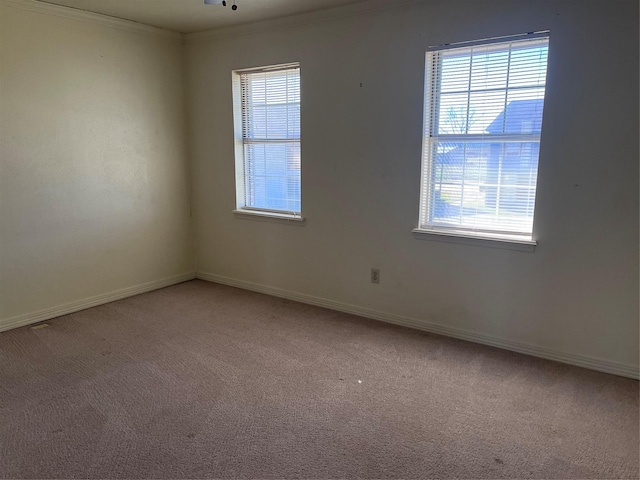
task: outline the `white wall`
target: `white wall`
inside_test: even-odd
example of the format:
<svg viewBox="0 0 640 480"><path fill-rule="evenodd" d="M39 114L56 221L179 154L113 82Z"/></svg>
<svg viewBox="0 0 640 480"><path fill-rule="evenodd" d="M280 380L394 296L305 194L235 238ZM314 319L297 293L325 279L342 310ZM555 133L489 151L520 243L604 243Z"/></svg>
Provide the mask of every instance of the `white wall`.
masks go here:
<svg viewBox="0 0 640 480"><path fill-rule="evenodd" d="M305 294L333 303L374 310L390 318L407 317L413 321L470 333L473 338L574 361L638 375L638 5L636 1L474 1L444 0L426 2L365 14L280 28L258 25L229 30L218 39L199 34L187 36L189 112L198 271L205 277L258 288L273 287L286 295ZM410 230L417 224L418 208L425 48L431 45L543 30L551 30L548 85L541 148L535 230L539 245L534 253L415 239ZM304 227L235 218L231 70L300 60L302 71L302 184ZM381 269L381 284L369 283L370 267Z"/></svg>
<svg viewBox="0 0 640 480"><path fill-rule="evenodd" d="M178 34L157 32L85 14L89 21L79 21L72 10L26 2L19 8L11 2L0 2L0 330L40 318L33 312L60 312L115 297L110 294L179 281L177 276L194 271L193 248L189 214L189 180L186 154L182 68L182 37Z"/></svg>

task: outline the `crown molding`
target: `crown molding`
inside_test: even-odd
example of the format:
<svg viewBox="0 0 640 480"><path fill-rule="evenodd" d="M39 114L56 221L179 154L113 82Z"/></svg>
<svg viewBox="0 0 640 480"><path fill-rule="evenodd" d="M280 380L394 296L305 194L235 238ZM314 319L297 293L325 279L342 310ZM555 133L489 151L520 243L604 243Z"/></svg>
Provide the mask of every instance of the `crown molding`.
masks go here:
<svg viewBox="0 0 640 480"><path fill-rule="evenodd" d="M329 21L344 18L375 13L381 11L424 2L426 0L370 0L348 5L305 13L292 15L280 18L218 28L185 34L124 19L50 3L43 0L0 0L1 4L20 9L77 20L129 31L155 34L177 39L184 39L185 43L192 43L250 34Z"/></svg>
<svg viewBox="0 0 640 480"><path fill-rule="evenodd" d="M185 34L185 43L189 44L236 36L247 35L268 31L324 22L349 17L372 14L382 11L425 2L427 0L368 0L368 1L327 9L292 15L275 19L259 21L250 23L218 28Z"/></svg>
<svg viewBox="0 0 640 480"><path fill-rule="evenodd" d="M181 39L183 35L180 33L132 21L78 9L53 4L38 0L0 0L3 5L39 13L77 20L123 30L141 33L150 33L176 39Z"/></svg>

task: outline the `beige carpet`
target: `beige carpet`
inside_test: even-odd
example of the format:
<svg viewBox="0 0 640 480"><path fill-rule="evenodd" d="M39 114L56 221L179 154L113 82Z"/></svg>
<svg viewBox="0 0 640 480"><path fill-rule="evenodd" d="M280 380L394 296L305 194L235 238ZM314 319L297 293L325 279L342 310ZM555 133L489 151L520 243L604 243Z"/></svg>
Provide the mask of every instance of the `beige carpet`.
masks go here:
<svg viewBox="0 0 640 480"><path fill-rule="evenodd" d="M22 328L0 334L0 478L304 478L639 478L638 382L394 326L276 298L199 281L194 281L54 319L43 329Z"/></svg>

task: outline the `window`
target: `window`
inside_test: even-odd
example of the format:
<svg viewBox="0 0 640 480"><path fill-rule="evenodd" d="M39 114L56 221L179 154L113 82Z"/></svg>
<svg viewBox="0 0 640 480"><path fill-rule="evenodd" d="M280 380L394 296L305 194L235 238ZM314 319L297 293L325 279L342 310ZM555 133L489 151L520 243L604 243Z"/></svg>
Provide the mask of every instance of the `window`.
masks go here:
<svg viewBox="0 0 640 480"><path fill-rule="evenodd" d="M236 177L237 211L284 217L300 217L301 209L300 104L300 69L298 64L289 64L234 72L236 141Z"/></svg>
<svg viewBox="0 0 640 480"><path fill-rule="evenodd" d="M532 242L532 234L541 128L547 69L548 33L542 33L433 48L427 52L425 95L425 124L423 150L419 225L416 231L526 242Z"/></svg>

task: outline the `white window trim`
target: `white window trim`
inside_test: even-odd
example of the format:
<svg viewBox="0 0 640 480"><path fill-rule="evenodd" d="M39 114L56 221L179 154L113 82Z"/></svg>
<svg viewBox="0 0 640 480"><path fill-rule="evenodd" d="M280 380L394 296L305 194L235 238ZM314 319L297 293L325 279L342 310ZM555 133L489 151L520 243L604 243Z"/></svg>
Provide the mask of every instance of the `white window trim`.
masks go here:
<svg viewBox="0 0 640 480"><path fill-rule="evenodd" d="M426 100L430 89L429 85L430 79L426 73L430 65L425 64L425 75L423 92L424 98L423 121L423 137L421 155L420 198L418 224L412 231L415 238L423 240L430 240L507 249L523 251L534 252L537 245L535 237L535 213L531 235L513 234L505 234L493 232L476 232L466 229L457 229L453 227L445 227L434 225L427 227L420 227L424 217L423 206L423 195L429 195L429 189L423 189L422 183L427 170L432 168L432 161L424 162L424 155L425 147L430 141L428 125L431 113L429 104ZM427 53L430 52L474 45L485 45L523 39L549 38L549 31L540 31L527 34L492 38L468 42L462 42L442 45L429 48ZM535 135L522 135L521 141L526 141L533 137L539 142L540 134ZM451 141L462 135L444 135ZM509 135L509 139L516 139L517 135ZM436 139L444 137L440 135L439 137L430 137ZM492 138L500 139L498 135ZM426 62L429 56L425 55ZM468 138L468 133L463 137Z"/></svg>
<svg viewBox="0 0 640 480"><path fill-rule="evenodd" d="M503 235L484 233L475 233L468 231L463 231L452 229L447 231L443 230L425 229L416 227L412 231L416 239L439 241L468 245L472 245L530 252L534 252L537 245L537 241L515 236Z"/></svg>
<svg viewBox="0 0 640 480"><path fill-rule="evenodd" d="M306 221L306 219L300 215L295 213L288 214L284 213L261 210L255 210L247 208L237 209L233 210L233 214L238 218L255 220L270 221L277 223L304 225Z"/></svg>
<svg viewBox="0 0 640 480"><path fill-rule="evenodd" d="M245 190L243 122L241 78L241 74L290 68L300 68L300 62L294 62L270 66L240 69L232 71L232 93L233 103L234 139L236 208L232 212L236 218L267 221L271 220L278 223L305 225L305 219L302 215L302 185L301 189L301 212L288 212L248 207L244 206L245 200ZM299 141L302 145L302 134Z"/></svg>

